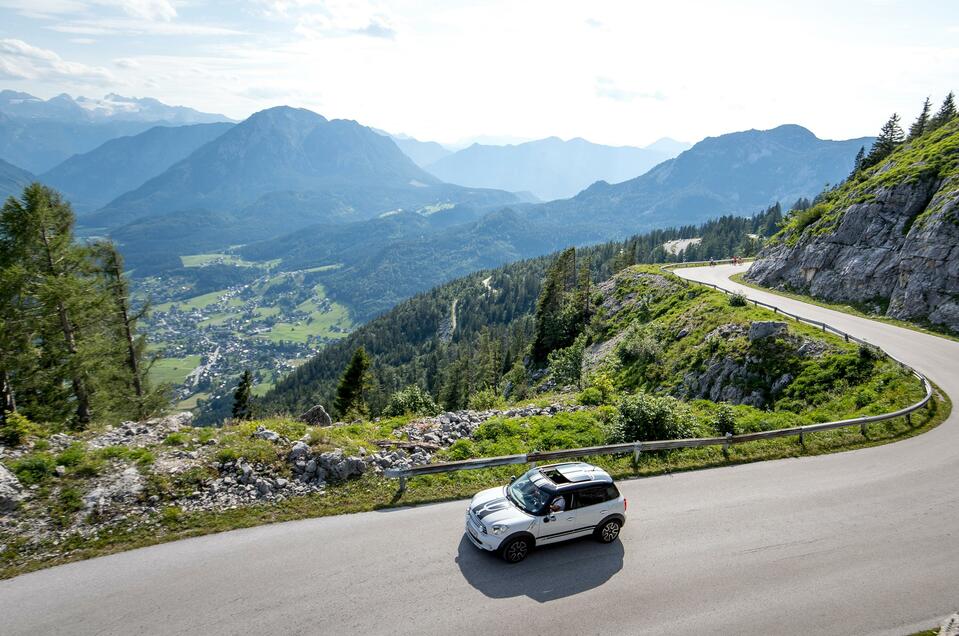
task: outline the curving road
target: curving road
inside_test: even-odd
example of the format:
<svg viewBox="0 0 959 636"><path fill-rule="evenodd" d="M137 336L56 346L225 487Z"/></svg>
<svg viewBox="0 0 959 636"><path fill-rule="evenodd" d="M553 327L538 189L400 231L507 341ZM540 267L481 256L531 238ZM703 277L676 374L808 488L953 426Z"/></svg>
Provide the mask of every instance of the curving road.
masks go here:
<svg viewBox="0 0 959 636"><path fill-rule="evenodd" d="M959 487L959 418L955 415L934 431L895 444L833 455L759 463L624 482L620 485L630 503L622 541L609 546L584 541L542 549L515 567L474 550L462 537L463 502L284 523L181 541L45 570L0 582L0 633L7 634L501 634L636 634L741 633L764 634L907 634L929 626L959 607ZM959 397L959 343L839 313L742 287L742 293L831 324L874 342L924 372L950 394ZM719 267L677 270L681 276L739 287L725 278L743 268Z"/></svg>

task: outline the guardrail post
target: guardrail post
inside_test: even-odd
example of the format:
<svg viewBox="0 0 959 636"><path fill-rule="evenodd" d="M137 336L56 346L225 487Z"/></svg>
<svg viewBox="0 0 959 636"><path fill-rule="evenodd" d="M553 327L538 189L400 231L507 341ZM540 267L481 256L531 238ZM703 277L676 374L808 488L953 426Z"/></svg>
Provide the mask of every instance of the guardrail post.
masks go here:
<svg viewBox="0 0 959 636"><path fill-rule="evenodd" d="M911 413L907 413L909 414L906 414L905 418L907 425L911 427L912 426L912 422Z"/></svg>
<svg viewBox="0 0 959 636"><path fill-rule="evenodd" d="M861 434L863 437L867 437L867 422L863 421L860 426L860 430Z"/></svg>
<svg viewBox="0 0 959 636"><path fill-rule="evenodd" d="M799 436L799 440L800 444L804 449L805 447L804 432L804 428L800 428Z"/></svg>
<svg viewBox="0 0 959 636"><path fill-rule="evenodd" d="M634 471L638 471L641 452L641 442L636 442L634 446L632 461Z"/></svg>
<svg viewBox="0 0 959 636"><path fill-rule="evenodd" d="M406 490L407 486L407 478L405 475L401 475L399 479L399 492L403 494Z"/></svg>
<svg viewBox="0 0 959 636"><path fill-rule="evenodd" d="M730 439L733 433L727 432L725 435L725 440L723 444L722 451L725 460L729 460L729 451Z"/></svg>

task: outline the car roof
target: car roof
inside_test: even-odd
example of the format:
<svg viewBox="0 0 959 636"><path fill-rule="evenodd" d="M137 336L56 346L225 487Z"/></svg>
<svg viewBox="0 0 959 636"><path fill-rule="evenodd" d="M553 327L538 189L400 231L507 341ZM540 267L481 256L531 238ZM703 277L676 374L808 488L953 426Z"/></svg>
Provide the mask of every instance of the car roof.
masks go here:
<svg viewBox="0 0 959 636"><path fill-rule="evenodd" d="M531 479L537 487L553 492L560 492L576 490L593 485L614 483L611 477L605 470L584 462L568 462L564 463L543 466L532 469Z"/></svg>

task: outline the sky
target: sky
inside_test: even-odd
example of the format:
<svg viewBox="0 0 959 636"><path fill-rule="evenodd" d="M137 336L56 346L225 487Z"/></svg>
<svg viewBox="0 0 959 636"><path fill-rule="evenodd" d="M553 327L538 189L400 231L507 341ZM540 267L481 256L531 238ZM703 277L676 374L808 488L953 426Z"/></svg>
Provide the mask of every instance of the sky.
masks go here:
<svg viewBox="0 0 959 636"><path fill-rule="evenodd" d="M948 90L959 90L959 3L954 0L731 0L461 1L238 0L206 2L187 0L0 0L0 86L47 98L63 92L97 98L109 93L157 99L241 119L261 109L283 104L308 108L331 118L348 118L395 133L448 143L481 137L496 140L581 137L610 145L645 145L665 136L689 142L733 131L798 123L823 138L842 139L874 134L893 111L911 122L927 94L937 103Z"/></svg>

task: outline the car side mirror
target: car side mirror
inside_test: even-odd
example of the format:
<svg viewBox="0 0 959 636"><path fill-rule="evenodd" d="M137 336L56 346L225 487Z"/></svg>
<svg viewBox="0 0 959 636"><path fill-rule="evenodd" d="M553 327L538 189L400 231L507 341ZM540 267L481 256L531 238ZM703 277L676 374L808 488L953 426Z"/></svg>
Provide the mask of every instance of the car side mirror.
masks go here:
<svg viewBox="0 0 959 636"><path fill-rule="evenodd" d="M516 476L512 476L510 479L509 483L511 484L516 481Z"/></svg>

